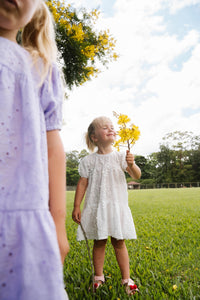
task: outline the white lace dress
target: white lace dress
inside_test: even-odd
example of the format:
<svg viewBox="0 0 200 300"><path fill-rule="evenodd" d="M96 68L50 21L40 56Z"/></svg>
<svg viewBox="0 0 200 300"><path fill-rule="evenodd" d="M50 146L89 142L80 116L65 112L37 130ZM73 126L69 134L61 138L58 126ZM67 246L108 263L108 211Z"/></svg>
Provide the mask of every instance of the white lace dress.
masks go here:
<svg viewBox="0 0 200 300"><path fill-rule="evenodd" d="M82 225L86 233L88 239L94 239L98 240L105 239L111 236L117 239L136 239L136 233L131 212L128 203L128 197L127 186L124 172L127 168L127 164L125 158L125 153L114 151L104 155L96 153L90 154L82 159L79 166L79 173L81 177L88 178L88 184L81 220ZM80 226L79 225L77 235L77 240L84 240L84 237Z"/></svg>

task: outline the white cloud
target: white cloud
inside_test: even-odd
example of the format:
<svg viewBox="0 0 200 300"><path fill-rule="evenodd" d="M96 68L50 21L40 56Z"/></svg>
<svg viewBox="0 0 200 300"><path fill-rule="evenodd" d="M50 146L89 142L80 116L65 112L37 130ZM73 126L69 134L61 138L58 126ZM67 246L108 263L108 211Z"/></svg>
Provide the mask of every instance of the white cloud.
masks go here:
<svg viewBox="0 0 200 300"><path fill-rule="evenodd" d="M169 8L171 13L174 14L179 10L185 7L187 7L191 5L200 4L200 1L198 0L180 0L182 1L178 0L165 0L168 2Z"/></svg>
<svg viewBox="0 0 200 300"><path fill-rule="evenodd" d="M74 7L79 8L83 7L89 10L94 9L101 5L102 1L103 0L94 0L90 1L86 0L75 0L71 2L71 5Z"/></svg>
<svg viewBox="0 0 200 300"><path fill-rule="evenodd" d="M133 151L139 154L147 154L157 150L163 136L167 133L176 130L189 130L198 133L200 129L199 119L200 111L199 97L200 93L200 80L199 76L200 64L200 49L199 32L195 28L185 34L182 39L177 38L176 32L170 35L167 31L167 26L164 22L163 16L156 13L161 9L171 5L174 14L178 9L200 2L200 1L190 1L142 0L138 1L126 0L116 0L114 17L105 19L101 17L98 28L109 28L117 40L117 50L120 54L119 60L113 63L96 78L71 92L64 108L66 125L63 129L62 136L66 150L80 150L86 147L84 143L84 134L93 118L100 115L106 115L112 118L112 110L128 114L134 123L140 127L141 133L141 138L136 144ZM177 70L170 69L170 63L189 50L191 51L191 57ZM81 0L77 3L89 7L91 1ZM184 115L182 110L195 109L193 114ZM101 2L97 0L96 4ZM94 1L91 6L94 7Z"/></svg>

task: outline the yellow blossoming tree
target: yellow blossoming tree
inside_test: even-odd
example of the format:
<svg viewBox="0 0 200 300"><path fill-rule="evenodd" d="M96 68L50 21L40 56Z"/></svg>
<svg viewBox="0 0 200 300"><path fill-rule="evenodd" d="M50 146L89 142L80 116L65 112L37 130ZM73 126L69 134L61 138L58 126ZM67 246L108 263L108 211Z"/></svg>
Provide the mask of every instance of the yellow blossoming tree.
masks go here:
<svg viewBox="0 0 200 300"><path fill-rule="evenodd" d="M66 1L45 0L54 17L56 25L56 40L60 56L61 62L63 62L63 69L66 82L69 88L71 88L75 85L77 86L82 84L100 72L99 63L100 61L103 65L107 65L109 61L116 60L118 56L114 51L116 40L110 35L109 30L106 30L97 32L94 27L100 13L96 10L89 12L82 8L79 12L70 5L66 5Z"/></svg>
<svg viewBox="0 0 200 300"><path fill-rule="evenodd" d="M130 125L131 119L126 115L122 114L118 114L115 112L113 112L114 116L118 119L119 131L117 132L119 139L115 142L114 146L119 150L121 146L127 146L129 151L130 151L131 146L133 146L140 136L140 132L139 127L131 123ZM129 126L128 128L128 124L130 124Z"/></svg>

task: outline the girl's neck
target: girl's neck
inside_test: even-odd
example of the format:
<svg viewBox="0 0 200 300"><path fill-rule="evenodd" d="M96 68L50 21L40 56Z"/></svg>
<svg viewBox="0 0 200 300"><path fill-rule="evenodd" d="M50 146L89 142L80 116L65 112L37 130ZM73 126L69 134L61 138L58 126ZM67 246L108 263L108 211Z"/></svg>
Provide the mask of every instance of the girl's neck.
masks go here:
<svg viewBox="0 0 200 300"><path fill-rule="evenodd" d="M2 28L0 28L0 36L14 42L18 42L16 40L16 36L18 31L17 30L13 31L4 29Z"/></svg>
<svg viewBox="0 0 200 300"><path fill-rule="evenodd" d="M112 152L113 150L111 145L107 146L105 146L99 145L98 148L97 153L100 154L108 154Z"/></svg>

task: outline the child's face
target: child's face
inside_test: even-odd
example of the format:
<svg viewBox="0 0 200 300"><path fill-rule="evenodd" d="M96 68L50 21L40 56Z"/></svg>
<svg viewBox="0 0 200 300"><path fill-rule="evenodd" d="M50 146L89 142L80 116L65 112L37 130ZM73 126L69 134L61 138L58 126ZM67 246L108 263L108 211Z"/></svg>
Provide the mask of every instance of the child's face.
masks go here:
<svg viewBox="0 0 200 300"><path fill-rule="evenodd" d="M13 39L12 37L15 37L17 32L20 28L22 28L30 21L34 14L41 0L0 0L0 35Z"/></svg>
<svg viewBox="0 0 200 300"><path fill-rule="evenodd" d="M104 145L111 144L115 141L116 133L114 129L114 127L111 121L107 120L100 125L95 128L95 132L93 137L93 141L98 145L99 144Z"/></svg>

